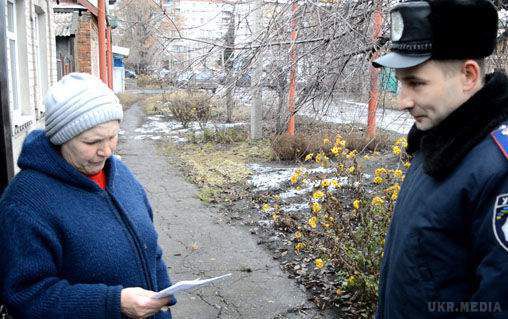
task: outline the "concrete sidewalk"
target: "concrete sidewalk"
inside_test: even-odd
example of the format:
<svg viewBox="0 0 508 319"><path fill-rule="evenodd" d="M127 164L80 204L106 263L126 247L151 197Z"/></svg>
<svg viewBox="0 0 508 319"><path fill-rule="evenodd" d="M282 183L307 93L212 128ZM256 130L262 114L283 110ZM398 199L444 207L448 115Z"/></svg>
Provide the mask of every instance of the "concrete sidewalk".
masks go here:
<svg viewBox="0 0 508 319"><path fill-rule="evenodd" d="M172 308L173 318L200 318L333 318L319 313L307 299L305 292L281 271L278 263L260 246L256 244L256 238L243 227L230 225L221 220L219 214L203 204L196 197L197 189L183 179L177 170L169 165L165 158L157 152L155 142L150 140L137 140L133 138L135 129L143 124L144 116L140 106L134 105L126 113L122 128L125 132L120 138L118 153L142 183L147 191L153 207L159 238L169 270L173 282L201 277L203 278L232 273L232 277L215 284L191 292L178 295L178 304Z"/></svg>

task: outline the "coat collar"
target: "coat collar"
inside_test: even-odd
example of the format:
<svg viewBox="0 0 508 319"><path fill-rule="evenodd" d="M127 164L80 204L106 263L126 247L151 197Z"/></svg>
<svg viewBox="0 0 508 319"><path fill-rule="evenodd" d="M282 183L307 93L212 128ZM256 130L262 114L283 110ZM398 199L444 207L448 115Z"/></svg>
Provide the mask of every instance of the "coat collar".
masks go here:
<svg viewBox="0 0 508 319"><path fill-rule="evenodd" d="M427 131L420 131L414 125L408 135L408 154L414 154L420 150L424 158L424 169L427 174L437 179L445 179L461 161L464 157L492 131L496 129L500 124L508 119L508 77L501 71L497 71L492 74L487 75L484 87L445 119L437 126Z"/></svg>

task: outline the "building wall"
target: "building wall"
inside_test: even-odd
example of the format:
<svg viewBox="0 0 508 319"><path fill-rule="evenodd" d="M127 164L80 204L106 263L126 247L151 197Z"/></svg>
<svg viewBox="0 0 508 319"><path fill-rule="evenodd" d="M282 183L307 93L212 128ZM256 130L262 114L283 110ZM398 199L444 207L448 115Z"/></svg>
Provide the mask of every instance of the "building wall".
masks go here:
<svg viewBox="0 0 508 319"><path fill-rule="evenodd" d="M83 12L79 18L78 28L75 41L76 65L77 72L89 73L94 75L99 76L98 69L94 62L95 56L98 56L97 33L97 22L94 16L89 12Z"/></svg>
<svg viewBox="0 0 508 319"><path fill-rule="evenodd" d="M11 103L11 112L13 155L15 164L20 153L22 144L25 138L32 130L44 127L44 116L45 110L42 99L44 90L56 82L56 55L54 31L52 17L52 2L48 0L15 0L17 12L17 27L16 46L18 51L17 58L18 75L17 88L19 95L20 107L19 111L14 111ZM9 83L9 90L12 95L14 83ZM8 45L8 55L12 54L11 49ZM8 63L10 71L12 66ZM38 45L40 45L40 53Z"/></svg>

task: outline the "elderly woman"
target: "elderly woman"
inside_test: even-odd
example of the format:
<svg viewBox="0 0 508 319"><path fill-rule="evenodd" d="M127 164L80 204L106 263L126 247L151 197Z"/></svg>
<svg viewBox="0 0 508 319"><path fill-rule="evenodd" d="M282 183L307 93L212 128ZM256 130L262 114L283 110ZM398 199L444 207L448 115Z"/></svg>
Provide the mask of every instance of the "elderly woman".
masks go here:
<svg viewBox="0 0 508 319"><path fill-rule="evenodd" d="M48 91L44 101L47 110L45 131L34 131L25 140L18 162L21 170L6 189L0 201L0 296L13 318L143 318L151 316L155 318L171 318L170 312L160 310L175 303L174 299L153 299L154 292L168 287L170 283L152 220L152 211L143 187L124 164L113 155L117 145L119 124L123 117L122 107L113 92L97 78L87 74L73 73L64 77Z"/></svg>

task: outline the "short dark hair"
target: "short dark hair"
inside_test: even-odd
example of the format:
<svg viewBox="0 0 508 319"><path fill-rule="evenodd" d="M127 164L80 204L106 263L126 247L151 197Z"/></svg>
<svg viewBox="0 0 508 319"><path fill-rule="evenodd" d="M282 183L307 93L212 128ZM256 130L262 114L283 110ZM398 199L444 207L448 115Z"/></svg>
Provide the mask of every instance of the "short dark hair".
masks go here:
<svg viewBox="0 0 508 319"><path fill-rule="evenodd" d="M462 59L458 60L432 60L438 64L445 75L445 76L450 77L460 70L461 67L465 61L470 60L468 59ZM483 83L483 79L485 76L485 59L481 58L482 59L471 59L474 61L479 65L480 71L480 76Z"/></svg>

